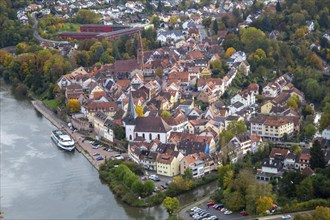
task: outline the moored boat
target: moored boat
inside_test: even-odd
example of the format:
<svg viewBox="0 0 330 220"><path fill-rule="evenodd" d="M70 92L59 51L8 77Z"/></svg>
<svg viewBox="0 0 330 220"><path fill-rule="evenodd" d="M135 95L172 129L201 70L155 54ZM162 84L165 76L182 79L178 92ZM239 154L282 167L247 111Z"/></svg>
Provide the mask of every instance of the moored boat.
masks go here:
<svg viewBox="0 0 330 220"><path fill-rule="evenodd" d="M74 140L68 135L66 131L62 130L53 130L51 136L52 140L54 141L57 146L65 150L70 151L74 150L75 146L74 145Z"/></svg>

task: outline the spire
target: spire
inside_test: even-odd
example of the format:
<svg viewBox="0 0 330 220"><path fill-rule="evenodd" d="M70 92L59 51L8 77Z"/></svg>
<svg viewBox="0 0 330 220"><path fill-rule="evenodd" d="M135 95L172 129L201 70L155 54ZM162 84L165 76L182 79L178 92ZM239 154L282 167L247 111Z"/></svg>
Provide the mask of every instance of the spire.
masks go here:
<svg viewBox="0 0 330 220"><path fill-rule="evenodd" d="M127 113L126 117L130 119L135 119L137 116L135 108L134 101L133 103L132 91L130 91L129 100L128 106Z"/></svg>

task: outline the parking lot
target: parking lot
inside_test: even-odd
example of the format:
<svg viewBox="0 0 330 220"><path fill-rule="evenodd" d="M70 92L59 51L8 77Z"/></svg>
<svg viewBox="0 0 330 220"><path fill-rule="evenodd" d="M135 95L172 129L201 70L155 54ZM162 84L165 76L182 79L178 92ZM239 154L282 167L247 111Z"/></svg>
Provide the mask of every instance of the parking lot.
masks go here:
<svg viewBox="0 0 330 220"><path fill-rule="evenodd" d="M156 174L156 171L149 171L149 170L145 172L145 176L149 176L148 177L152 175L156 175L159 179L159 181L154 181L155 185L159 191L162 191L166 189L168 184L169 184L172 179L171 177L161 176Z"/></svg>

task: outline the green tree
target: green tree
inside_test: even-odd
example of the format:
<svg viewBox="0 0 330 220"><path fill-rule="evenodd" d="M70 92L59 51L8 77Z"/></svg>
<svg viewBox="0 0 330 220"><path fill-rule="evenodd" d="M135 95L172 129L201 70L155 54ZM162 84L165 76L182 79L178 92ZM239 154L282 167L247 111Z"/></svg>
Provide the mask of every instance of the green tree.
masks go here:
<svg viewBox="0 0 330 220"><path fill-rule="evenodd" d="M235 135L241 134L247 132L247 129L243 120L238 120L240 121L233 121L228 124L227 130L231 132Z"/></svg>
<svg viewBox="0 0 330 220"><path fill-rule="evenodd" d="M172 116L172 115L169 111L163 110L160 116L164 118L171 118Z"/></svg>
<svg viewBox="0 0 330 220"><path fill-rule="evenodd" d="M319 168L324 168L326 164L324 154L321 148L321 145L319 141L317 140L315 141L314 142L312 148L310 150L311 159L310 160L310 165L312 169Z"/></svg>
<svg viewBox="0 0 330 220"><path fill-rule="evenodd" d="M193 178L193 174L191 169L189 168L187 168L184 172L183 177L186 179L192 180Z"/></svg>
<svg viewBox="0 0 330 220"><path fill-rule="evenodd" d="M123 140L125 137L125 132L124 128L117 125L116 125L114 129L114 137L118 140Z"/></svg>
<svg viewBox="0 0 330 220"><path fill-rule="evenodd" d="M298 154L302 151L301 147L297 144L295 144L291 146L290 149L291 152L294 152L294 154Z"/></svg>
<svg viewBox="0 0 330 220"><path fill-rule="evenodd" d="M162 203L164 207L165 207L167 211L170 216L176 211L174 210L177 210L179 206L179 201L176 197L170 198L172 197L166 197L163 201L163 203Z"/></svg>
<svg viewBox="0 0 330 220"><path fill-rule="evenodd" d="M296 189L296 193L299 200L304 201L306 201L312 199L314 195L314 191L312 181L312 179L308 177L309 178L306 178L302 181L299 184Z"/></svg>
<svg viewBox="0 0 330 220"><path fill-rule="evenodd" d="M136 180L136 182L135 180L131 187L132 191L140 196L144 194L144 185L140 180Z"/></svg>
<svg viewBox="0 0 330 220"><path fill-rule="evenodd" d="M276 6L276 10L277 12L281 12L282 10L282 9L281 5L279 1L277 1Z"/></svg>
<svg viewBox="0 0 330 220"><path fill-rule="evenodd" d="M99 14L89 10L84 9L80 9L78 12L76 17L75 18L76 22L82 24L98 24L100 21L100 16Z"/></svg>
<svg viewBox="0 0 330 220"><path fill-rule="evenodd" d="M312 138L316 132L316 129L314 125L313 124L309 124L305 126L304 129L304 133L307 138Z"/></svg>
<svg viewBox="0 0 330 220"><path fill-rule="evenodd" d="M321 131L321 132L325 129L330 125L330 103L326 103L324 107L322 109L323 113L322 111L321 117L319 121L319 131Z"/></svg>
<svg viewBox="0 0 330 220"><path fill-rule="evenodd" d="M222 166L218 168L218 186L223 189L224 187L224 179L227 172L231 171L231 169L230 165L224 165L226 166Z"/></svg>
<svg viewBox="0 0 330 220"><path fill-rule="evenodd" d="M90 56L88 52L84 50L77 52L75 57L77 65L79 66L88 67L90 64L90 60L91 62Z"/></svg>
<svg viewBox="0 0 330 220"><path fill-rule="evenodd" d="M144 184L144 192L146 193L146 197L148 195L151 195L155 187L155 185L153 181L151 180L147 180Z"/></svg>
<svg viewBox="0 0 330 220"><path fill-rule="evenodd" d="M330 219L330 208L321 206L317 206L314 213L313 214L314 219L321 220L326 220Z"/></svg>
<svg viewBox="0 0 330 220"><path fill-rule="evenodd" d="M250 28L242 29L240 30L241 40L245 47L247 51L252 52L250 51L255 51L256 49L261 48L266 49L262 47L262 46L266 40L265 33L261 30L258 29L254 27L248 27Z"/></svg>

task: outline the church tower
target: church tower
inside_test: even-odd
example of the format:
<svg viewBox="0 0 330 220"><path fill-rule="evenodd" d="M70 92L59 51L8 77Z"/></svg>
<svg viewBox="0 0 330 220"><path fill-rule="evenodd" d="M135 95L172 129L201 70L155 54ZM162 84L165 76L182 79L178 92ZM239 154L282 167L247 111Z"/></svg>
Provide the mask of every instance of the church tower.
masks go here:
<svg viewBox="0 0 330 220"><path fill-rule="evenodd" d="M126 139L129 141L133 141L135 137L134 133L135 125L135 120L137 116L134 103L133 101L132 92L131 90L130 92L128 106L126 114L124 118L124 120Z"/></svg>

